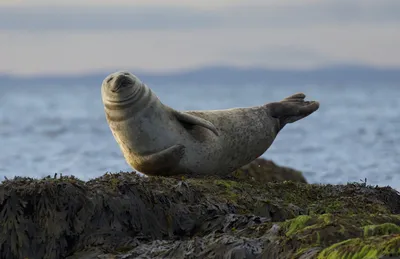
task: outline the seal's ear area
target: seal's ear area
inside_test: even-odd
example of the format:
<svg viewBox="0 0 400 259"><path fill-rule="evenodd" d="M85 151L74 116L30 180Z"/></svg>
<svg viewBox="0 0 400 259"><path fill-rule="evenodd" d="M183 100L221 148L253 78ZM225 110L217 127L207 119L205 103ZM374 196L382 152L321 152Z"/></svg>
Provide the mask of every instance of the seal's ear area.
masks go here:
<svg viewBox="0 0 400 259"><path fill-rule="evenodd" d="M204 119L191 114L186 113L173 110L175 116L180 122L185 123L191 125L196 125L207 128L208 129L218 136L219 134L218 130L217 129L213 123Z"/></svg>
<svg viewBox="0 0 400 259"><path fill-rule="evenodd" d="M298 93L286 98L280 102L270 103L266 105L268 108L271 116L280 120L282 126L287 123L291 123L301 119L309 115L318 110L319 106L319 102L315 101L304 101L305 95L302 93Z"/></svg>
<svg viewBox="0 0 400 259"><path fill-rule="evenodd" d="M135 169L147 175L163 175L165 176L170 174L172 169L177 167L185 153L185 145L177 144L158 152L146 155L141 155L137 157L137 161L135 161Z"/></svg>

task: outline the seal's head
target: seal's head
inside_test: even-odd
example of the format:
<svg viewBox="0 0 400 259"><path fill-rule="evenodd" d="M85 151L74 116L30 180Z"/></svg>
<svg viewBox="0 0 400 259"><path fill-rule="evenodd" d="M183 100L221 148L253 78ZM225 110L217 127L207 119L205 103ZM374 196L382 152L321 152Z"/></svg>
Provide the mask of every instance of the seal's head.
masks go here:
<svg viewBox="0 0 400 259"><path fill-rule="evenodd" d="M102 98L105 103L122 103L131 100L141 89L143 85L141 81L137 77L132 74L128 72L123 71L119 71L109 75L103 80L102 87Z"/></svg>

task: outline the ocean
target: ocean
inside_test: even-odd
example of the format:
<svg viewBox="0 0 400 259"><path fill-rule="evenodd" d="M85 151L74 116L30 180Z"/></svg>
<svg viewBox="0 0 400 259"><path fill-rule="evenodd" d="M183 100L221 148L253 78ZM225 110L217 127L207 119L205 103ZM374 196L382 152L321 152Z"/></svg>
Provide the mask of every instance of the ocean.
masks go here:
<svg viewBox="0 0 400 259"><path fill-rule="evenodd" d="M286 125L270 148L262 156L279 164L301 170L310 183L336 183L359 182L367 178L367 184L384 186L389 185L400 190L400 87L388 84L370 84L366 86L354 84L327 84L323 85L307 84L265 85L248 83L244 85L166 84L158 83L150 86L164 103L178 110L215 109L252 106L280 100L296 92L304 92L309 100L318 100L321 105L318 111L306 118L292 124ZM63 84L57 85L28 84L15 86L0 83L0 178L18 176L41 177L54 174L73 175L85 180L97 177L107 172L132 171L125 161L106 123L100 92L101 78L98 85Z"/></svg>

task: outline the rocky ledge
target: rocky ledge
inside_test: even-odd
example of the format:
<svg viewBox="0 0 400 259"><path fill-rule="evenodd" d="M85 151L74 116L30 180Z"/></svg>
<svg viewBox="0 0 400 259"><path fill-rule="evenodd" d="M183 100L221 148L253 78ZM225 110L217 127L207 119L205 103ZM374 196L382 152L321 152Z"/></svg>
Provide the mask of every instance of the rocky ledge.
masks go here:
<svg viewBox="0 0 400 259"><path fill-rule="evenodd" d="M134 173L106 174L99 178L85 182L73 177L49 177L42 179L20 178L2 181L0 188L0 258L125 258L340 258L395 258L400 255L400 194L389 187L378 187L368 186L364 183L350 183L346 185L327 185L307 184L298 171L280 167L271 162L259 159L237 171L228 179L213 178L201 179L150 177L141 177ZM277 176L283 176L293 181L287 181Z"/></svg>

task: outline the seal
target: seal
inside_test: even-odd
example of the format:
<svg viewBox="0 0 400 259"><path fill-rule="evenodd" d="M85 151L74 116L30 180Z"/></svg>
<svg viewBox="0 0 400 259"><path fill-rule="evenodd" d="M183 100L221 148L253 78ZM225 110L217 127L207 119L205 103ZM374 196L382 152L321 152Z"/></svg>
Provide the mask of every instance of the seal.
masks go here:
<svg viewBox="0 0 400 259"><path fill-rule="evenodd" d="M179 175L202 176L212 175L225 176L262 155L271 145L279 132L286 124L295 122L311 114L319 108L319 103L315 101L305 101L304 93L298 93L286 98L281 101L268 103L259 106L218 110L178 111L162 103L153 91L148 87L137 77L129 72L120 71L108 75L103 81L101 90L106 118L112 133L121 150L126 161L132 168L146 175L170 176Z"/></svg>

